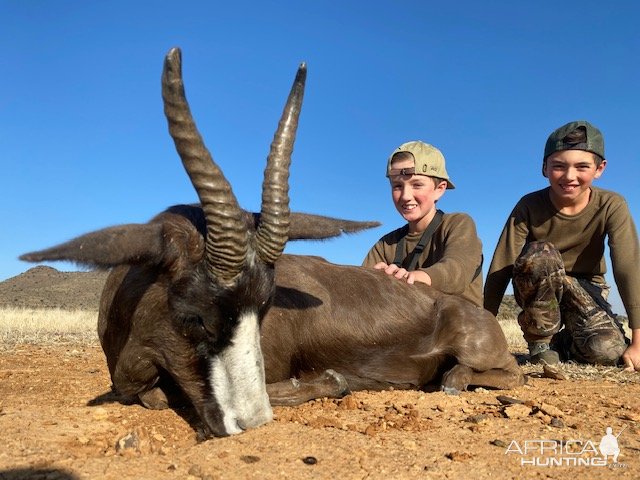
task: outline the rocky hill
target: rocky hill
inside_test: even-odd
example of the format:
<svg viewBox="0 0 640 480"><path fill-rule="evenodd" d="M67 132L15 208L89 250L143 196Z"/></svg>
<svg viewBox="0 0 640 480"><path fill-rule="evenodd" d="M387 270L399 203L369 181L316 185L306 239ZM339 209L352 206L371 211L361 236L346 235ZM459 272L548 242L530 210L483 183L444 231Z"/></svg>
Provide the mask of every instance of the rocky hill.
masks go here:
<svg viewBox="0 0 640 480"><path fill-rule="evenodd" d="M38 266L0 283L0 307L49 308L59 308L69 310L97 310L99 305L99 298L108 273L104 271L78 272L62 272L50 267Z"/></svg>
<svg viewBox="0 0 640 480"><path fill-rule="evenodd" d="M71 310L78 309L97 310L102 289L108 273L104 271L74 272L62 272L48 266L36 266L19 275L0 282L0 307L49 308L59 308ZM499 319L511 319L516 317L519 309L512 296L506 296L500 309Z"/></svg>

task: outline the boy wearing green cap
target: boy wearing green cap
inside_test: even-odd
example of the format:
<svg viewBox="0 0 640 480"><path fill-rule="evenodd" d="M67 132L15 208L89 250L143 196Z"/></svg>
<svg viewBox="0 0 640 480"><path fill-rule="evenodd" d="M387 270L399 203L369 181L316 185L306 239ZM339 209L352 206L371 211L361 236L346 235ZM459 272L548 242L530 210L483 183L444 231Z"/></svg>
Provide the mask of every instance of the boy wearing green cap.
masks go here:
<svg viewBox="0 0 640 480"><path fill-rule="evenodd" d="M636 228L624 198L619 194L592 186L593 181L601 176L606 166L603 136L597 128L585 121L573 121L555 130L548 138L543 156L542 173L549 181L549 187L523 196L510 214L495 250L485 285L484 307L496 315L508 283L512 278L515 298L522 310L518 320L529 348L531 362L552 364L564 359L593 364L616 364L623 362L629 371L640 370L640 250ZM604 278L606 267L604 255L605 238L608 242L614 277L632 329L631 344L606 299L609 291Z"/></svg>
<svg viewBox="0 0 640 480"><path fill-rule="evenodd" d="M443 292L461 296L482 307L482 245L477 235L475 225L470 216L462 213L446 214L436 208L436 203L448 189L455 188L446 171L444 157L438 149L421 141L412 141L399 146L387 160L387 174L390 182L393 202L400 215L407 221L406 225L383 236L370 250L363 262L363 266L384 270L387 274L407 283L423 282Z"/></svg>

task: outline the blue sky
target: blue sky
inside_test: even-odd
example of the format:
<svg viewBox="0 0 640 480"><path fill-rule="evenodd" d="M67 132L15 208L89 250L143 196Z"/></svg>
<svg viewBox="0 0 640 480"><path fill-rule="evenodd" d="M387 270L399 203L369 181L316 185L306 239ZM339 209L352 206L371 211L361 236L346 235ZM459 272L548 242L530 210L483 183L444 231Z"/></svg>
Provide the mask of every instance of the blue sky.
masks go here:
<svg viewBox="0 0 640 480"><path fill-rule="evenodd" d="M168 134L159 90L163 57L172 46L181 46L187 96L200 131L245 209L259 209L262 175L269 144L296 69L301 60L308 64L307 90L291 170L291 208L297 211L384 222L381 228L335 241L288 245L288 252L321 255L336 263L359 264L371 245L384 233L401 225L401 219L393 207L384 171L387 154L404 141L421 139L442 149L456 190L446 192L439 206L446 212L465 211L474 217L484 246L485 272L507 215L521 195L547 185L539 170L544 143L551 130L573 119L587 118L604 132L609 165L597 185L624 194L637 223L640 215L638 138L640 134L640 63L640 2L479 1L288 1L65 1L49 2L0 0L0 138L1 178L0 281L33 267L16 259L21 253L50 246L88 231L120 223L143 223L169 205L197 201ZM71 264L54 264L60 270L74 270ZM622 312L615 293L612 302Z"/></svg>

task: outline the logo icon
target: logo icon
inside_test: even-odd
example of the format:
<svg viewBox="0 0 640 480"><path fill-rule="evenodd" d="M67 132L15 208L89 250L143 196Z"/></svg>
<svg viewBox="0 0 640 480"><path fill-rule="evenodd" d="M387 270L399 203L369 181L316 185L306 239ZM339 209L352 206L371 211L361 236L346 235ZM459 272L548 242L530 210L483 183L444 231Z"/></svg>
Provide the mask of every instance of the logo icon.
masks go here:
<svg viewBox="0 0 640 480"><path fill-rule="evenodd" d="M606 467L613 468L626 468L625 464L617 462L620 451L618 439L627 427L626 424L618 434L614 436L612 427L606 427L604 436L602 436L600 442L581 439L557 440L545 439L517 441L513 439L504 454L517 454L520 458L520 464L539 467L572 466Z"/></svg>
<svg viewBox="0 0 640 480"><path fill-rule="evenodd" d="M617 463L618 456L620 452L620 449L618 443L618 438L626 428L626 424L621 431L617 435L613 435L612 431L612 427L606 427L606 434L602 438L599 445L599 449L601 454L606 462L609 456L613 456L613 463Z"/></svg>

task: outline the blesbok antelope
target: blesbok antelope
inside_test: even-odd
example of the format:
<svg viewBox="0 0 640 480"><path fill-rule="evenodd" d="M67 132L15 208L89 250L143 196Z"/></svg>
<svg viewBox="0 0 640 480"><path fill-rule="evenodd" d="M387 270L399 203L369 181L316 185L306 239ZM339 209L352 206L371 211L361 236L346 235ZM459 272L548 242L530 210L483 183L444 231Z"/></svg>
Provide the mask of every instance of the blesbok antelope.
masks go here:
<svg viewBox="0 0 640 480"><path fill-rule="evenodd" d="M196 128L183 92L180 51L172 48L165 60L161 87L170 133L202 205L171 207L146 224L123 225L89 233L61 245L19 257L27 261L65 260L112 270L105 285L99 311L98 330L115 391L138 400L150 408L164 408L178 393L185 395L200 417L204 435L229 435L271 420L270 404L296 404L321 396L341 396L353 389L420 388L437 381L446 389L464 390L470 384L506 389L522 383L524 378L508 349L502 330L493 315L459 297L443 294L423 284L409 285L376 270L332 264L318 257L281 254L288 239L325 238L378 225L374 222L355 222L288 212L288 171L303 96L306 68L300 65L267 158L260 215L241 210L227 180L208 152Z"/></svg>

